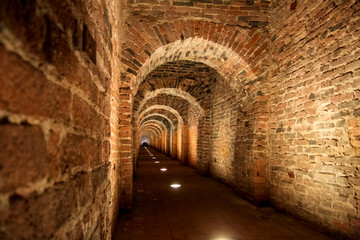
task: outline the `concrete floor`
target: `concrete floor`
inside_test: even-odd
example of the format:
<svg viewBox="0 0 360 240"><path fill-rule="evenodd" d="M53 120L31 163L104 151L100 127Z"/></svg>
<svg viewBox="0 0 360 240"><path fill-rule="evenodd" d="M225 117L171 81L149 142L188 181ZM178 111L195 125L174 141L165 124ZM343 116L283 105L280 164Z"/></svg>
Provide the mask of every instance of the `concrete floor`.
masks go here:
<svg viewBox="0 0 360 240"><path fill-rule="evenodd" d="M275 239L322 240L331 238L290 217L280 213L271 208L258 208L237 196L227 186L212 179L199 176L194 169L182 165L151 148L147 148L157 158L153 160L145 148L141 148L139 165L134 182L134 204L132 214L121 214L117 227L114 239L131 240L221 240ZM169 186L174 183L182 184L180 188L174 189ZM167 171L160 171L160 168L167 168Z"/></svg>

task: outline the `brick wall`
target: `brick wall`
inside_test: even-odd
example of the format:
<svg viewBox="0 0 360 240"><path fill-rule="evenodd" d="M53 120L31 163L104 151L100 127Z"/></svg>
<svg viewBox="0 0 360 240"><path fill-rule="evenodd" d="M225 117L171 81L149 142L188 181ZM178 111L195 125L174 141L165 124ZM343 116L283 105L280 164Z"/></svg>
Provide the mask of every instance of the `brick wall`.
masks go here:
<svg viewBox="0 0 360 240"><path fill-rule="evenodd" d="M182 139L183 134L182 129L183 129L183 125L182 124L178 126L177 133L177 145L176 147L177 151L176 155L177 159L181 162L181 160L183 157L183 153L182 148L183 144Z"/></svg>
<svg viewBox="0 0 360 240"><path fill-rule="evenodd" d="M79 1L75 4L71 1L3 1L0 11L0 141L0 235L5 239L98 239L103 238L110 239L113 222L116 217L118 197L114 187L118 187L117 174L111 175L116 166L118 142L112 134L114 121L117 117L116 108L110 108L110 98L116 98L119 89L113 84L109 84L113 76L117 79L117 71L111 69L119 63L112 61L113 51L119 51L119 46L114 46L118 32L112 28L120 25L121 17L119 4L104 1L100 4L96 2Z"/></svg>
<svg viewBox="0 0 360 240"><path fill-rule="evenodd" d="M170 147L172 148L171 157L173 159L179 159L177 158L177 154L178 138L178 128L175 128L172 132L171 136L172 138L171 146Z"/></svg>
<svg viewBox="0 0 360 240"><path fill-rule="evenodd" d="M234 91L225 83L219 75L217 83L212 86L211 111L211 129L210 133L211 137L210 144L210 151L211 153L209 169L212 176L230 184L234 186L234 169L236 169L234 159L235 161L235 139L237 131L237 112L239 105L236 99Z"/></svg>
<svg viewBox="0 0 360 240"><path fill-rule="evenodd" d="M268 171L270 197L274 205L311 222L330 232L351 236L355 238L360 236L359 185L359 156L360 58L359 30L360 26L360 1L295 1L278 1L273 10L274 14L271 20L272 53L271 94L271 123L270 138L271 152Z"/></svg>
<svg viewBox="0 0 360 240"><path fill-rule="evenodd" d="M193 167L196 168L197 164L197 152L198 132L198 114L196 109L192 107L189 108L188 123L188 165Z"/></svg>

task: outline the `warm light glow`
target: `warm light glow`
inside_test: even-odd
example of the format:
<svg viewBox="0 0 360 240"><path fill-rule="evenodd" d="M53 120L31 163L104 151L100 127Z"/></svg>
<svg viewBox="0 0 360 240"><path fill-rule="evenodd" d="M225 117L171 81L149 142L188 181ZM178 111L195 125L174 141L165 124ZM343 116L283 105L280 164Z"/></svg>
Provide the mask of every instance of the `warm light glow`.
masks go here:
<svg viewBox="0 0 360 240"><path fill-rule="evenodd" d="M171 184L170 186L173 188L180 188L182 186L179 184Z"/></svg>
<svg viewBox="0 0 360 240"><path fill-rule="evenodd" d="M159 163L161 162L159 161L154 161L154 163L158 164Z"/></svg>
<svg viewBox="0 0 360 240"><path fill-rule="evenodd" d="M156 157L152 157L152 159L156 159Z"/></svg>
<svg viewBox="0 0 360 240"><path fill-rule="evenodd" d="M167 171L167 169L166 168L162 168L159 170L163 171Z"/></svg>

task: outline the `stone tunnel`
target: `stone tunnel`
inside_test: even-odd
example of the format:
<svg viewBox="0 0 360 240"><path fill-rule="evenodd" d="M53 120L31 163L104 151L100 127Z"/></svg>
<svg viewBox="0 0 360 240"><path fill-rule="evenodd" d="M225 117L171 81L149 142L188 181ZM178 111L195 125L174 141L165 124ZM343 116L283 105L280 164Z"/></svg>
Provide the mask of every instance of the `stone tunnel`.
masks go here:
<svg viewBox="0 0 360 240"><path fill-rule="evenodd" d="M202 177L215 179L227 186L240 198L259 208L270 206L276 210L305 222L333 238L346 239L360 239L360 2L356 0L156 0L3 0L0 10L0 239L112 239L118 221L124 212L132 212L134 203L134 178L141 158L139 153L144 142L169 158L193 169Z"/></svg>

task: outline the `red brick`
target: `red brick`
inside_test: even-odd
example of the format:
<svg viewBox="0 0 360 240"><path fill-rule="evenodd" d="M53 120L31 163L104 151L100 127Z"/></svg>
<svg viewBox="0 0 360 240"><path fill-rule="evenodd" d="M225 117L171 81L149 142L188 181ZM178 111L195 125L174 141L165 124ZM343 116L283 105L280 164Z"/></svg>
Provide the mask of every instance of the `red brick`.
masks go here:
<svg viewBox="0 0 360 240"><path fill-rule="evenodd" d="M6 226L7 231L11 233L13 237L21 239L22 238L30 239L51 238L58 228L59 229L68 219L68 217L75 213L76 206L74 186L69 183L60 183L57 184L40 195L32 194L27 198L21 197L20 195L14 194L10 197L10 204L9 208L2 212L0 219L3 226ZM17 231L19 225L22 225L22 231Z"/></svg>
<svg viewBox="0 0 360 240"><path fill-rule="evenodd" d="M61 159L59 168L62 172L72 170L70 169L74 167L85 166L93 166L94 164L98 164L101 160L101 148L102 146L101 141L90 138L89 137L72 134L68 134L64 140L63 138L62 144L60 149L61 153L60 158Z"/></svg>
<svg viewBox="0 0 360 240"><path fill-rule="evenodd" d="M20 59L19 57L5 50L3 46L0 43L0 61L3 65L0 69L0 85L2 86L0 89L0 108L12 112L24 114L44 117L56 119L62 121L68 121L71 95L69 91L51 82L39 71Z"/></svg>
<svg viewBox="0 0 360 240"><path fill-rule="evenodd" d="M6 124L4 125L0 125L0 150L1 148L0 155L1 162L0 175L2 182L0 188L0 192L4 193L16 190L19 187L24 187L30 184L43 179L47 174L50 159L48 159L45 138L39 126L16 125Z"/></svg>

